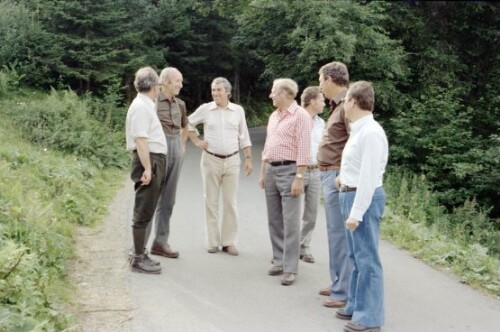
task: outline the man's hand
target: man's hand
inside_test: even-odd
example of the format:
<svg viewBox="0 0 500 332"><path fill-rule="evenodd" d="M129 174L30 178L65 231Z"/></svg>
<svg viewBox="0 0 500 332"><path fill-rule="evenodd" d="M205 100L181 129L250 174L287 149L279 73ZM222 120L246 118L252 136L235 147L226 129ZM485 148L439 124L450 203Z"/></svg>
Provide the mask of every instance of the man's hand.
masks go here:
<svg viewBox="0 0 500 332"><path fill-rule="evenodd" d="M208 142L203 140L198 140L195 144L196 146L202 150L206 150L208 147Z"/></svg>
<svg viewBox="0 0 500 332"><path fill-rule="evenodd" d="M358 221L353 218L349 218L346 222L346 228L352 231L356 230L356 229L359 225L359 221Z"/></svg>
<svg viewBox="0 0 500 332"><path fill-rule="evenodd" d="M151 181L152 177L152 175L151 168L146 168L148 169L145 169L141 178L142 185L145 186L149 185Z"/></svg>
<svg viewBox="0 0 500 332"><path fill-rule="evenodd" d="M303 193L304 187L303 179L299 178L296 177L296 179L295 177L292 183L291 194L293 197L298 196Z"/></svg>
<svg viewBox="0 0 500 332"><path fill-rule="evenodd" d="M340 190L340 187L341 185L339 176L338 175L335 179L335 187L338 189L336 190Z"/></svg>
<svg viewBox="0 0 500 332"><path fill-rule="evenodd" d="M246 176L248 176L252 173L253 167L252 162L250 158L245 158L245 172Z"/></svg>

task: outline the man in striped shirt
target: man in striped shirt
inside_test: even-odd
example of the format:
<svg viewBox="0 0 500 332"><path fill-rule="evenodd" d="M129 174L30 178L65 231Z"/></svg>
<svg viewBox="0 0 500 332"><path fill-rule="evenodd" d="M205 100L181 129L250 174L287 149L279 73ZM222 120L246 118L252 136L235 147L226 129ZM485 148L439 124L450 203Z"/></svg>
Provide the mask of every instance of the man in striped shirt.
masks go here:
<svg viewBox="0 0 500 332"><path fill-rule="evenodd" d="M267 129L267 136L262 155L262 164L259 185L265 189L270 237L273 251L273 267L268 271L269 275L282 275L281 285L291 285L295 280L298 268L300 249L300 220L301 196L304 188L303 177L308 165L310 165L310 142L312 124L310 115L294 100L299 89L296 82L287 78L281 78L274 81L270 96L276 109L270 116Z"/></svg>

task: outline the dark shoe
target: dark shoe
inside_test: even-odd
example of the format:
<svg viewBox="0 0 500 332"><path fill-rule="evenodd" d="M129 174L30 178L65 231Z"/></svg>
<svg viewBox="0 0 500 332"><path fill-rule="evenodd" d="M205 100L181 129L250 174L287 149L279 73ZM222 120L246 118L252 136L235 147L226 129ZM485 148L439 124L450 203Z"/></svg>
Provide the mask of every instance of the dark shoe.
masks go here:
<svg viewBox="0 0 500 332"><path fill-rule="evenodd" d="M378 332L381 330L380 327L367 327L351 321L345 324L344 331L347 332Z"/></svg>
<svg viewBox="0 0 500 332"><path fill-rule="evenodd" d="M145 260L144 255L135 255L133 259L131 265L131 271L136 272L150 274L160 274L161 272L161 267L158 265L152 265L149 261Z"/></svg>
<svg viewBox="0 0 500 332"><path fill-rule="evenodd" d="M338 309L336 312L336 317L343 320L351 320L352 318L352 314L348 314L345 310L346 309Z"/></svg>
<svg viewBox="0 0 500 332"><path fill-rule="evenodd" d="M325 288L320 289L319 294L319 295L326 296L330 296L331 294L331 288L329 287Z"/></svg>
<svg viewBox="0 0 500 332"><path fill-rule="evenodd" d="M218 251L218 247L214 246L215 247L208 247L207 250L208 253L217 253Z"/></svg>
<svg viewBox="0 0 500 332"><path fill-rule="evenodd" d="M305 255L300 255L300 259L304 261L305 262L310 263L314 263L315 261L314 257L310 254L303 254Z"/></svg>
<svg viewBox="0 0 500 332"><path fill-rule="evenodd" d="M273 266L268 272L269 275L274 276L282 275L283 273L283 267L281 266Z"/></svg>
<svg viewBox="0 0 500 332"><path fill-rule="evenodd" d="M222 250L230 255L237 256L240 254L234 245L229 245L231 246L226 246L222 247Z"/></svg>
<svg viewBox="0 0 500 332"><path fill-rule="evenodd" d="M282 278L281 280L281 284L286 286L288 285L292 285L294 282L296 278L296 274L295 273L291 273L287 272L288 273L284 273Z"/></svg>
<svg viewBox="0 0 500 332"><path fill-rule="evenodd" d="M148 251L145 251L144 258L145 262L149 263L150 264L155 266L159 266L160 264L160 262L153 259L149 257L148 253L146 252Z"/></svg>
<svg viewBox="0 0 500 332"><path fill-rule="evenodd" d="M178 258L179 256L179 252L177 251L172 250L168 244L164 245L162 245L154 243L151 249L151 254L154 255L158 255L170 258Z"/></svg>
<svg viewBox="0 0 500 332"><path fill-rule="evenodd" d="M341 308L345 307L346 303L347 302L341 301L340 301L328 299L324 301L323 306L330 308Z"/></svg>

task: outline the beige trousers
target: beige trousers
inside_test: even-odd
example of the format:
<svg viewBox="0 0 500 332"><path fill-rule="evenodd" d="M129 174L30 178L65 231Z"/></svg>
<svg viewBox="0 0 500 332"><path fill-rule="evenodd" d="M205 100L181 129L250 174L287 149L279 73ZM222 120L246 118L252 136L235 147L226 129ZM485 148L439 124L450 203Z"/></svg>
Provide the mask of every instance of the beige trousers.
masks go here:
<svg viewBox="0 0 500 332"><path fill-rule="evenodd" d="M213 247L234 245L236 240L238 223L237 197L240 166L241 163L239 153L226 159L222 159L204 152L203 151L201 159L201 170L204 188L205 214L207 241L207 247ZM222 219L221 228L219 232L219 215L222 210ZM222 192L222 209L219 206L220 198Z"/></svg>

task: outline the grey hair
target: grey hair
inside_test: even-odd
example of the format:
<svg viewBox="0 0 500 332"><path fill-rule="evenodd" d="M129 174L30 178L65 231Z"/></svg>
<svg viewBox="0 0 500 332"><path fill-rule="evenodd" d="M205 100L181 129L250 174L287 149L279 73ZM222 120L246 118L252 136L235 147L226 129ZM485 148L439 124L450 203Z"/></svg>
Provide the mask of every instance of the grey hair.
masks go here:
<svg viewBox="0 0 500 332"><path fill-rule="evenodd" d="M171 78L174 73L178 73L181 74L179 70L177 68L173 67L165 67L161 72L159 77L159 81L160 83L164 83Z"/></svg>
<svg viewBox="0 0 500 332"><path fill-rule="evenodd" d="M226 78L222 77L216 77L212 82L212 84L222 84L227 92L229 93L229 96L231 96L232 85L231 84Z"/></svg>
<svg viewBox="0 0 500 332"><path fill-rule="evenodd" d="M135 75L134 85L136 90L139 92L149 92L154 86L158 84L158 76L155 70L151 67L143 67L138 70Z"/></svg>
<svg viewBox="0 0 500 332"><path fill-rule="evenodd" d="M289 78L279 78L274 80L273 85L276 88L286 92L293 98L295 98L298 92L298 87L297 83L293 80Z"/></svg>

